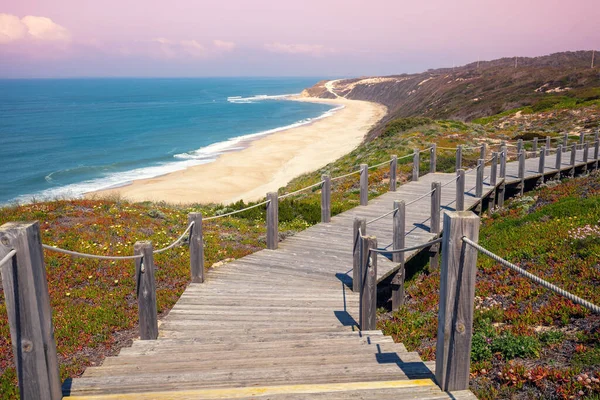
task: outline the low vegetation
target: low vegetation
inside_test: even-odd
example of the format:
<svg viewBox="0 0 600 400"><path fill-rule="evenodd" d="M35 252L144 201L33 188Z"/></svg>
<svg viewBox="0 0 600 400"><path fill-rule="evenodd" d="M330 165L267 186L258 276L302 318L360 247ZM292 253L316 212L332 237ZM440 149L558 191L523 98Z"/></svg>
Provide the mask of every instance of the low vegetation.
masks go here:
<svg viewBox="0 0 600 400"><path fill-rule="evenodd" d="M531 388L543 373L544 394L554 389L578 396L579 390L590 395L598 383L586 381L597 378L598 352L598 322L584 310L546 292L488 262L480 260L483 272L489 277L478 284L478 304L473 352L474 391L484 398L508 396L518 387ZM592 261L600 250L597 223L600 218L596 194L598 183L595 177L580 188L571 183L514 202L510 208L484 221L482 241L511 260L530 263L543 276L598 303L598 267ZM133 262L88 260L46 251L45 255L62 378L79 376L86 367L100 363L104 356L116 353L136 336L137 314ZM186 229L188 213L199 211L207 216L223 214L244 208L249 204L175 206L159 203L132 203L116 199L61 200L0 208L0 224L10 221L39 220L43 243L77 251L95 254L132 255L135 241L151 240L156 248L170 244ZM318 182L325 172L335 177L357 171L361 163L372 165L384 163L395 153L400 158L435 142L438 146L438 171L453 171L455 160L454 148L459 144L474 146L485 140L490 146L521 134L509 125L499 126L500 118L481 124L423 118L390 120L385 135L365 143L347 155L317 171L296 178L279 193L288 193ZM406 307L381 322L383 328L411 349L416 349L427 359L433 358L437 321L436 272L421 271L408 285L410 300ZM233 216L206 222L204 229L206 266L249 254L265 247L265 211L260 207ZM184 244L155 257L159 312L166 313L178 299L189 280L189 252ZM280 236L285 237L320 221L320 191L318 187L290 197L280 202ZM18 398L18 392L3 294L0 289L0 398ZM333 183L332 211L335 215L359 204L358 175ZM389 169L383 166L369 170L370 198L388 191ZM399 159L399 182L410 178L412 158ZM569 132L578 126L567 112L555 118ZM480 153L476 150L464 152L464 165L473 166ZM428 152L422 152L421 173L429 170ZM519 238L519 224L528 226L529 239ZM555 366L542 366L539 360L551 359L555 360ZM571 205L563 205L562 198L571 198ZM538 135L559 135L558 130ZM570 237L563 229L569 221ZM556 242L559 238L570 238L571 242ZM552 266L544 271L543 262Z"/></svg>
<svg viewBox="0 0 600 400"><path fill-rule="evenodd" d="M519 399L540 398L549 399L594 398L600 394L600 317L509 270L481 254L478 259L473 341L471 354L472 370L471 388L480 399ZM480 244L534 274L596 304L600 304L600 264L600 174L569 180L560 184L550 183L535 191L506 203L506 208L483 219L480 234ZM424 359L434 360L437 331L437 315L439 299L439 270L428 267L414 275L407 283L408 302L397 312L382 316L380 327L412 351L418 351Z"/></svg>

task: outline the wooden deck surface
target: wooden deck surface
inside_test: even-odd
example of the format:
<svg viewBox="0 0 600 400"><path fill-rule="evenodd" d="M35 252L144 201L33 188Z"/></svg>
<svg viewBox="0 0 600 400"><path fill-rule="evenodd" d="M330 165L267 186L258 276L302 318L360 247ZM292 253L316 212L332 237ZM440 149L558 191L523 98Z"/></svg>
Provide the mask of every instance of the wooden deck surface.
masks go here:
<svg viewBox="0 0 600 400"><path fill-rule="evenodd" d="M102 366L88 368L82 377L65 383L64 394L77 398L118 399L215 399L220 398L319 399L475 399L470 391L444 393L434 384L431 363L423 363L418 355L378 331L360 332L357 327L358 313L358 295L352 292L352 224L355 216L365 217L369 220L390 211L394 200L410 201L431 190L431 182L446 183L454 178L454 174L428 174L370 201L368 206L360 206L333 217L331 223L318 224L280 242L278 250L263 250L208 271L206 283L191 283L170 313L161 321L159 339L146 341L136 340L131 347L122 349L118 356L106 358ZM406 208L406 247L431 241L436 235L429 232L430 196ZM387 247L392 241L391 216L367 226L367 234L376 236L380 247ZM466 176L465 208L474 208L481 200L474 196L476 176L474 171ZM442 187L442 208L454 211L455 183ZM391 274L397 265L379 255L378 274L380 280ZM507 163L506 184L519 184L517 162ZM526 161L526 179L539 179L537 158ZM547 175L556 174L553 154L546 157ZM562 154L562 170L569 171L570 152ZM583 151L579 151L576 164L581 168ZM484 197L495 189L484 185ZM489 177L489 166L483 175Z"/></svg>

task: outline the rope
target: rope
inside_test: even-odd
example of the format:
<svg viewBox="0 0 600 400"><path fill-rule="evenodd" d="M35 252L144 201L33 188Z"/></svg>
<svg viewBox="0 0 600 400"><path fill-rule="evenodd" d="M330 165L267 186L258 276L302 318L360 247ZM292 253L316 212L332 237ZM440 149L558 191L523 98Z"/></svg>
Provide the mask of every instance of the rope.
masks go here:
<svg viewBox="0 0 600 400"><path fill-rule="evenodd" d="M418 198L411 201L405 204L405 206L408 206L415 203L416 202L426 197L434 192L435 192L436 189L435 188L433 189L419 197Z"/></svg>
<svg viewBox="0 0 600 400"><path fill-rule="evenodd" d="M266 201L262 202L252 206L247 207L243 209L220 215L204 218L203 221L206 221L220 218L225 217L239 213L264 205L270 202L270 199Z"/></svg>
<svg viewBox="0 0 600 400"><path fill-rule="evenodd" d="M5 257L0 260L0 267L1 267L10 260L11 260L14 255L16 255L16 250L11 250Z"/></svg>
<svg viewBox="0 0 600 400"><path fill-rule="evenodd" d="M427 247L429 247L434 244L442 242L442 238L439 238L432 241L422 244L414 246L396 250L389 250L373 249L369 249L369 251L379 254L384 254L388 255L401 253L419 249Z"/></svg>
<svg viewBox="0 0 600 400"><path fill-rule="evenodd" d="M138 259L143 257L142 255L124 256L107 256L95 255L83 253L67 250L52 246L42 244L42 247L50 251L54 251L60 253L66 254L78 257L95 259L110 260Z"/></svg>
<svg viewBox="0 0 600 400"><path fill-rule="evenodd" d="M331 178L331 181L334 181L345 178L358 173L360 174L361 172L361 170L358 170L344 175L333 178Z"/></svg>
<svg viewBox="0 0 600 400"><path fill-rule="evenodd" d="M389 160L372 166L369 166L368 169L377 168L386 164L392 163L391 162L391 160Z"/></svg>
<svg viewBox="0 0 600 400"><path fill-rule="evenodd" d="M181 242L191 229L195 222L191 222L183 233L178 239L168 246L164 248L152 251L155 254L161 253L172 248Z"/></svg>
<svg viewBox="0 0 600 400"><path fill-rule="evenodd" d="M314 184L303 188L296 191L279 196L278 199L283 199L285 198L301 192L312 188L323 184L324 182L325 181L321 181L319 182Z"/></svg>
<svg viewBox="0 0 600 400"><path fill-rule="evenodd" d="M367 226L368 225L381 219L389 215L394 213L394 212L398 211L398 208L396 208L391 211L384 214L372 220L366 222Z"/></svg>
<svg viewBox="0 0 600 400"><path fill-rule="evenodd" d="M546 288L596 313L600 314L600 307L597 306L579 297L544 280L505 260L493 253L463 236L462 240L479 251L503 265L541 285Z"/></svg>
<svg viewBox="0 0 600 400"><path fill-rule="evenodd" d="M482 145L480 145L478 146L466 147L462 147L462 150L470 150L481 149ZM458 147L453 148L449 147L437 147L437 149L448 150L456 150Z"/></svg>
<svg viewBox="0 0 600 400"><path fill-rule="evenodd" d="M458 180L459 179L459 175L456 175L456 177L442 185L441 187L444 187Z"/></svg>

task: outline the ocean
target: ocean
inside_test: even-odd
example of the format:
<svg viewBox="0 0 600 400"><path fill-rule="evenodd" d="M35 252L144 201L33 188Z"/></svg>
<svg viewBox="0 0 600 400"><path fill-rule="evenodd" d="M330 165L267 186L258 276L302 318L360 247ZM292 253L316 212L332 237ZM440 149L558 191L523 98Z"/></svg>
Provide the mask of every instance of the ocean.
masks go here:
<svg viewBox="0 0 600 400"><path fill-rule="evenodd" d="M3 165L0 187L0 204L80 196L86 192L123 185L136 179L150 178L212 161L221 153L240 150L241 144L257 137L326 117L336 110L331 105L290 101L284 96L299 93L321 78L205 78L183 79L108 79L0 80L0 159Z"/></svg>

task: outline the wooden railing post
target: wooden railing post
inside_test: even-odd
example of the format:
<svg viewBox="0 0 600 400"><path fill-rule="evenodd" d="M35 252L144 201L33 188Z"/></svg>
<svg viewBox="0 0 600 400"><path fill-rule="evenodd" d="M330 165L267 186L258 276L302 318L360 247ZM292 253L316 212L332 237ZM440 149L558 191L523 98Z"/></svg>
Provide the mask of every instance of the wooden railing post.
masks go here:
<svg viewBox="0 0 600 400"><path fill-rule="evenodd" d="M498 153L493 151L492 156L490 172L490 186L492 187L492 191L489 197L489 210L494 210L496 203L497 181L498 159Z"/></svg>
<svg viewBox="0 0 600 400"><path fill-rule="evenodd" d="M156 297L156 290L153 257L153 249L151 241L139 241L134 244L134 254L143 256L135 260L136 286L136 291L138 302L138 308L140 335L140 340L156 340L158 336L158 327Z"/></svg>
<svg viewBox="0 0 600 400"><path fill-rule="evenodd" d="M390 176L389 187L389 191L395 192L396 191L397 181L397 157L396 155L392 155L390 166Z"/></svg>
<svg viewBox="0 0 600 400"><path fill-rule="evenodd" d="M563 150L562 145L558 145L557 150L555 162L555 169L557 169L559 171L558 176L559 179L560 177L560 173L562 165L562 156Z"/></svg>
<svg viewBox="0 0 600 400"><path fill-rule="evenodd" d="M361 261L360 254L360 239L361 235L366 235L366 218L355 217L353 225L353 289L352 287L353 292L359 292L361 287L360 272L360 265Z"/></svg>
<svg viewBox="0 0 600 400"><path fill-rule="evenodd" d="M492 152L491 166L490 177L490 186L495 187L497 183L497 179L498 159L498 153L496 152Z"/></svg>
<svg viewBox="0 0 600 400"><path fill-rule="evenodd" d="M399 263L399 267L391 281L391 287L392 311L397 311L400 306L404 304L404 290L405 268L405 254L403 253L395 253L391 256L393 262ZM392 250L404 249L405 245L405 222L406 214L405 201L401 200L402 201L394 201L393 206L396 211L393 215L393 233Z"/></svg>
<svg viewBox="0 0 600 400"><path fill-rule="evenodd" d="M542 179L545 171L545 160L546 150L545 146L542 146L542 147L539 154L539 158L538 173L542 174Z"/></svg>
<svg viewBox="0 0 600 400"><path fill-rule="evenodd" d="M267 239L267 249L277 249L278 247L279 236L278 233L278 192L271 192L267 194L266 198L268 202L266 205L266 209Z"/></svg>
<svg viewBox="0 0 600 400"><path fill-rule="evenodd" d="M546 136L546 143L545 147L546 151L546 155L549 155L551 147L551 138L550 136Z"/></svg>
<svg viewBox="0 0 600 400"><path fill-rule="evenodd" d="M583 169L584 172L588 170L589 151L589 145L587 142L583 144L583 160L584 164Z"/></svg>
<svg viewBox="0 0 600 400"><path fill-rule="evenodd" d="M506 185L505 181L506 173L507 149L503 145L500 155L500 169L499 174L502 181L498 187L497 194L497 206L502 209L506 195Z"/></svg>
<svg viewBox="0 0 600 400"><path fill-rule="evenodd" d="M563 144L562 151L565 152L567 151L568 143L568 133L564 133L563 136Z"/></svg>
<svg viewBox="0 0 600 400"><path fill-rule="evenodd" d="M481 145L480 152L480 159L486 159L487 151L487 145L486 143L482 143Z"/></svg>
<svg viewBox="0 0 600 400"><path fill-rule="evenodd" d="M367 237L363 236L361 239L361 283L359 309L359 326L361 331L376 330L377 286L377 254L369 252L369 249L377 249L377 239L374 237Z"/></svg>
<svg viewBox="0 0 600 400"><path fill-rule="evenodd" d="M462 145L458 145L456 149L456 162L455 171L462 169Z"/></svg>
<svg viewBox="0 0 600 400"><path fill-rule="evenodd" d="M458 211L464 211L464 205L465 183L465 172L462 168L457 171L458 178L456 181L456 205L455 209Z"/></svg>
<svg viewBox="0 0 600 400"><path fill-rule="evenodd" d="M524 191L525 181L525 153L526 152L522 151L518 154L518 177L520 181L519 186L520 191L520 195L523 195Z"/></svg>
<svg viewBox="0 0 600 400"><path fill-rule="evenodd" d="M331 222L331 179L330 175L326 174L321 176L323 182L321 190L321 222L326 223Z"/></svg>
<svg viewBox="0 0 600 400"><path fill-rule="evenodd" d="M420 150L415 148L413 158L412 180L413 181L418 181L419 179L420 156Z"/></svg>
<svg viewBox="0 0 600 400"><path fill-rule="evenodd" d="M431 189L434 190L431 195L431 200L430 233L436 234L436 237L440 232L441 196L442 186L440 182L432 182ZM436 243L429 248L430 270L437 270L439 267L439 252L440 246Z"/></svg>
<svg viewBox="0 0 600 400"><path fill-rule="evenodd" d="M573 177L575 176L575 168L577 149L577 144L573 143L571 147L571 152L570 163L571 167L570 172L570 176Z"/></svg>
<svg viewBox="0 0 600 400"><path fill-rule="evenodd" d="M585 136L584 131L581 131L579 137L579 148L582 149L585 141Z"/></svg>
<svg viewBox="0 0 600 400"><path fill-rule="evenodd" d="M433 143L435 144L432 144L429 151L430 153L430 173L435 173L437 170L437 144Z"/></svg>
<svg viewBox="0 0 600 400"><path fill-rule="evenodd" d="M533 143L532 152L537 153L538 147L538 138L537 136L533 138Z"/></svg>
<svg viewBox="0 0 600 400"><path fill-rule="evenodd" d="M204 274L204 257L202 213L198 212L188 213L188 221L189 223L193 222L194 224L191 229L189 245L190 253L190 259L191 281L194 283L203 283L205 279Z"/></svg>
<svg viewBox="0 0 600 400"><path fill-rule="evenodd" d="M518 139L517 144L517 153L521 153L523 150L523 141L522 139Z"/></svg>
<svg viewBox="0 0 600 400"><path fill-rule="evenodd" d="M360 167L360 206L364 206L368 205L368 164L361 164Z"/></svg>
<svg viewBox="0 0 600 400"><path fill-rule="evenodd" d="M445 214L444 219L441 274L440 279L440 293L436 355L436 380L443 391L455 391L469 389L470 362L473 327L473 318L476 272L477 250L467 245L462 240L463 236L478 243L479 219L473 212L451 212Z"/></svg>
<svg viewBox="0 0 600 400"><path fill-rule="evenodd" d="M57 400L62 398L61 384L49 295L40 231L38 222L10 222L0 226L0 260L13 250L17 252L1 269L2 283L14 358L21 399L29 400L42 399Z"/></svg>
<svg viewBox="0 0 600 400"><path fill-rule="evenodd" d="M507 151L506 147L503 147L500 153L500 169L499 174L500 178L504 179L506 176L506 169L507 155Z"/></svg>
<svg viewBox="0 0 600 400"><path fill-rule="evenodd" d="M485 160L483 159L479 159L477 163L476 178L476 197L481 198L483 195L483 184L484 176Z"/></svg>
<svg viewBox="0 0 600 400"><path fill-rule="evenodd" d="M595 132L594 141L594 169L598 169L600 145L599 132L598 128Z"/></svg>

